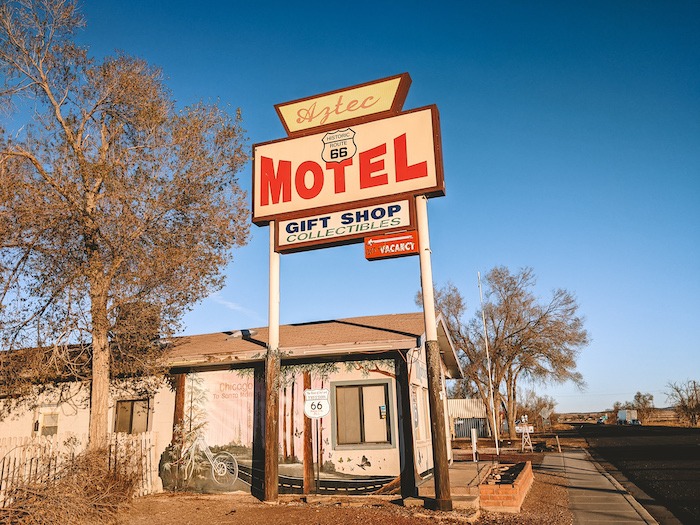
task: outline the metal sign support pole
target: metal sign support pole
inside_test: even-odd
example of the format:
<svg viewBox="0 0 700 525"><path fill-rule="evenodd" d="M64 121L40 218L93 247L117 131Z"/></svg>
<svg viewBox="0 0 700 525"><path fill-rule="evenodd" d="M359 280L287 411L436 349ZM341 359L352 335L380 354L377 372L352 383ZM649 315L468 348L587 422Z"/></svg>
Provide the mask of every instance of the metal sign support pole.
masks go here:
<svg viewBox="0 0 700 525"><path fill-rule="evenodd" d="M275 251L276 222L272 220L269 225L270 237L269 260L269 338L265 364L266 392L265 415L265 444L264 485L264 501L277 501L278 497L279 460L279 382L280 371L279 338L280 272L280 254Z"/></svg>
<svg viewBox="0 0 700 525"><path fill-rule="evenodd" d="M484 334L484 341L487 360L487 364L489 396L489 400L492 416L492 423L493 425L492 432L495 444L496 455L500 456L499 446L500 432L497 426L496 417L497 419L494 397L492 374L492 370L489 347L486 321L483 304L483 296L481 283L480 272L477 272L481 308L482 312L482 318Z"/></svg>
<svg viewBox="0 0 700 525"><path fill-rule="evenodd" d="M445 416L442 392L441 361L438 341L435 309L427 210L427 196L417 196L416 201L416 209L419 240L419 250L422 294L426 335L426 359L428 382L428 394L430 410L436 504L438 510L452 510L452 503L449 478Z"/></svg>
<svg viewBox="0 0 700 525"><path fill-rule="evenodd" d="M317 468L316 493L319 494L320 492L320 481L321 459L321 446L320 423L320 419L316 419L316 450L317 462L316 460Z"/></svg>

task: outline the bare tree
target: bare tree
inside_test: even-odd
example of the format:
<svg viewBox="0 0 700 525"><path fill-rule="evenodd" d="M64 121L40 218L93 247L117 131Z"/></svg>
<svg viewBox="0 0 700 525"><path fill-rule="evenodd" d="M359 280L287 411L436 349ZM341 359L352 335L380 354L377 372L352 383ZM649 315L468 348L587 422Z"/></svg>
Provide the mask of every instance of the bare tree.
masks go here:
<svg viewBox="0 0 700 525"><path fill-rule="evenodd" d="M631 407L637 410L637 417L641 423L647 423L654 410L654 396L649 393L642 393L638 391L635 395Z"/></svg>
<svg viewBox="0 0 700 525"><path fill-rule="evenodd" d="M473 398L479 395L478 391L473 382L467 379L458 379L450 382L447 387L447 394L449 399L468 399Z"/></svg>
<svg viewBox="0 0 700 525"><path fill-rule="evenodd" d="M517 414L519 418L523 415L527 415L529 422L536 425L542 421L542 430L544 430L544 420L550 417L542 417L541 413L552 414L557 403L552 397L545 395L540 397L532 388L523 393L520 394L517 405Z"/></svg>
<svg viewBox="0 0 700 525"><path fill-rule="evenodd" d="M513 275L506 267L495 267L485 277L485 300L482 311L478 310L470 321L464 322L466 306L459 290L452 283L435 291L436 306L445 319L454 341L461 351L463 368L469 380L473 382L487 407L490 421L492 416L488 395L488 370L484 337L484 318L491 357L491 370L496 410L505 405L510 437L515 438L517 387L521 378L533 383L561 383L569 380L583 387L583 378L576 370L576 360L581 349L588 344L588 335L583 326L583 320L578 314L578 305L573 295L564 289L554 290L549 301L540 303L532 291L536 281L532 269L526 267Z"/></svg>
<svg viewBox="0 0 700 525"><path fill-rule="evenodd" d="M654 396L649 393L643 393L639 391L634 396L633 401L615 402L613 407L613 411L615 414L615 420L617 420L617 413L621 410L635 410L637 413L637 418L640 422L645 423L648 421L654 410Z"/></svg>
<svg viewBox="0 0 700 525"><path fill-rule="evenodd" d="M691 426L697 426L700 421L700 383L694 380L688 380L684 383L679 383L669 382L667 385L668 390L666 394L668 402L672 404L680 420Z"/></svg>
<svg viewBox="0 0 700 525"><path fill-rule="evenodd" d="M36 364L51 366L63 376L91 381L90 446L99 447L106 441L109 380L114 373L148 372L157 364L162 347L154 337L174 332L186 308L223 285L222 269L231 259L231 248L248 242L247 202L235 176L247 159L239 112L233 118L216 105L199 104L178 111L159 71L142 60L120 54L96 62L74 40L75 32L85 24L74 0L4 0L0 6L0 70L3 80L0 97L5 107L16 110L17 129L0 134L0 332L4 349L39 348ZM39 383L45 368L30 379Z"/></svg>

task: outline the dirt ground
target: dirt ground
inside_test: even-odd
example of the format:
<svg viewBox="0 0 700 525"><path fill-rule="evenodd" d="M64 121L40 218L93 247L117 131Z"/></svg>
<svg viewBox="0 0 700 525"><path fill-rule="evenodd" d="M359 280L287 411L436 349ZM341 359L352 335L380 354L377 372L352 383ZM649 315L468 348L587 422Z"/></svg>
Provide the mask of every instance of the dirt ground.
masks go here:
<svg viewBox="0 0 700 525"><path fill-rule="evenodd" d="M211 495L184 493L167 493L136 499L128 510L120 514L119 525L151 525L196 524L277 525L285 524L326 525L361 525L444 524L475 523L479 525L493 524L560 525L573 523L568 507L568 499L565 479L538 471L537 468L544 454L528 454L526 458L520 455L520 460L532 459L535 472L535 480L519 514L515 515L457 510L449 512L432 511L421 507L405 507L386 499L379 500L360 496L340 498L334 502L320 503L303 503L299 497L281 496L280 502L275 504L263 503L248 494L238 493Z"/></svg>

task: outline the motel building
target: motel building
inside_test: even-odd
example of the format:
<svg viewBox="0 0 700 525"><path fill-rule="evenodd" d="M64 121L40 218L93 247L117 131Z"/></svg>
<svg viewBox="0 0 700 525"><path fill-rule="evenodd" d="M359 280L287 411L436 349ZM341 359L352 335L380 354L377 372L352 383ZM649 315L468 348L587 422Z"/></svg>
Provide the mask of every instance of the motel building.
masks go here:
<svg viewBox="0 0 700 525"><path fill-rule="evenodd" d="M432 474L433 464L426 364L424 318L422 312L349 318L280 326L281 367L279 393L279 493L303 493L304 442L311 441L314 480L312 494L366 494L396 487L404 497L415 495L417 485ZM208 447L212 454L228 453L235 457L239 468L236 481L226 487L212 483L207 468L197 469L186 485L189 490L214 491L247 491L259 496L264 478L265 380L264 368L268 327L174 338L167 357L173 379L147 396L116 388L111 399L109 421L111 433L150 434L160 477L158 487L173 488L169 451L174 435L184 430L188 443L199 437L201 447ZM89 416L88 389L68 384L65 390L75 394L58 399L46 393L36 406L25 407L0 421L0 445L5 438L53 436L60 442L69 440L85 445ZM444 415L448 416L445 380L463 376L443 319L437 319ZM313 419L304 415L310 404L304 393L313 393ZM448 458L453 459L448 435Z"/></svg>

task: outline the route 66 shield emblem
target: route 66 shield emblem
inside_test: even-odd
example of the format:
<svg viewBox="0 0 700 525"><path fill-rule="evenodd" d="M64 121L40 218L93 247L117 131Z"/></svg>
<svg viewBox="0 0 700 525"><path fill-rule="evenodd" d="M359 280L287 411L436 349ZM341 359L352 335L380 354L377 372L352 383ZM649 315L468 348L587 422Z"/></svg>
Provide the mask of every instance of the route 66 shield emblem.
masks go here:
<svg viewBox="0 0 700 525"><path fill-rule="evenodd" d="M322 140L324 145L321 157L326 163L340 162L353 157L357 151L357 147L354 141L355 133L352 129L348 128L327 133Z"/></svg>

